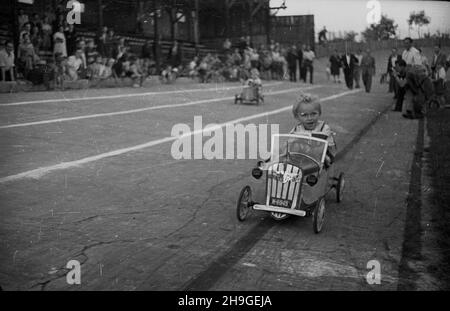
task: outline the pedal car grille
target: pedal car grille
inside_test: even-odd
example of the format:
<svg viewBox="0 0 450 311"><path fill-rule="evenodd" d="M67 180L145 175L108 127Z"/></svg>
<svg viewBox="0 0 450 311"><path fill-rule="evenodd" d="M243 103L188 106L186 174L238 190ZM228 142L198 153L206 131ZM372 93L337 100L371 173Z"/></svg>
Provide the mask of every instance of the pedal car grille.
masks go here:
<svg viewBox="0 0 450 311"><path fill-rule="evenodd" d="M267 174L266 193L267 193L266 204L269 205L285 208L296 208L301 188L302 172L299 168L290 164L277 163L268 168Z"/></svg>

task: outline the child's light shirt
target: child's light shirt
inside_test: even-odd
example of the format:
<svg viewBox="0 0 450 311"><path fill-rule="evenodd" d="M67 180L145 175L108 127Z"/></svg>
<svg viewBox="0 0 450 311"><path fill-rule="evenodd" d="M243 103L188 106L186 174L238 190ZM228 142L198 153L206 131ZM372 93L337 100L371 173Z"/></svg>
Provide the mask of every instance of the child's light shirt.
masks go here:
<svg viewBox="0 0 450 311"><path fill-rule="evenodd" d="M330 126L320 119L317 123L316 127L312 130L308 130L304 128L303 124L301 124L301 123L297 125L291 130L290 134L303 134L307 133L310 134L314 132L317 133L322 133L327 136L327 139L329 147L335 147L335 143Z"/></svg>

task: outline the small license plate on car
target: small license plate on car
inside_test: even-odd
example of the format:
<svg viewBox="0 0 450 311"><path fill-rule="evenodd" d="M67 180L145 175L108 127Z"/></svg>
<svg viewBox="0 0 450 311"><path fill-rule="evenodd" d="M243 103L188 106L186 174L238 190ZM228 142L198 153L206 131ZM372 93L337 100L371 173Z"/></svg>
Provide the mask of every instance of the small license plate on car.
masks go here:
<svg viewBox="0 0 450 311"><path fill-rule="evenodd" d="M290 208L291 206L291 201L289 200L281 199L272 197L270 201L270 205L280 207L286 208Z"/></svg>

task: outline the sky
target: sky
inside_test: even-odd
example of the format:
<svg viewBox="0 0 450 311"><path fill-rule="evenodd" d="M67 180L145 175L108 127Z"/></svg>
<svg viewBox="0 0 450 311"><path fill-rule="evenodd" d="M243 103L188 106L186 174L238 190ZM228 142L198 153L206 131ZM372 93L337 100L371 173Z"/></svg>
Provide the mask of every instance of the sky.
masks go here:
<svg viewBox="0 0 450 311"><path fill-rule="evenodd" d="M365 29L368 25L367 16L370 11L366 6L369 0L286 0L287 9L278 11L278 16L291 15L299 15L314 14L316 33L326 26L328 31L354 31L359 33ZM428 26L421 29L421 34L430 31L431 35L438 30L442 32L450 33L450 2L442 1L421 1L399 0L378 0L381 8L381 13L393 19L398 26L397 31L400 37L410 36L414 38L419 37L415 28L409 31L409 27L407 22L410 12L425 10L425 14L431 18L431 22ZM271 7L277 7L281 5L282 0L271 0Z"/></svg>

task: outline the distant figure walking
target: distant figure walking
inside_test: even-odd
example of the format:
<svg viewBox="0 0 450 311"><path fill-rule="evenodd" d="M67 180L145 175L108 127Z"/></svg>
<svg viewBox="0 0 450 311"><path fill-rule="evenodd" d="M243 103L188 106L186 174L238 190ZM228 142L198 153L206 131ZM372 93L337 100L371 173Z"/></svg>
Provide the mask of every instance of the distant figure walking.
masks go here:
<svg viewBox="0 0 450 311"><path fill-rule="evenodd" d="M303 61L305 69L304 68L305 72L304 81L306 83L307 74L309 71L310 77L310 83L313 84L313 73L314 69L313 66L313 62L315 58L315 53L311 50L309 45L308 45L303 53Z"/></svg>
<svg viewBox="0 0 450 311"><path fill-rule="evenodd" d="M331 55L329 59L330 65L330 73L333 77L334 81L334 83L340 83L340 76L341 60L337 50L336 48L334 51L334 54Z"/></svg>

